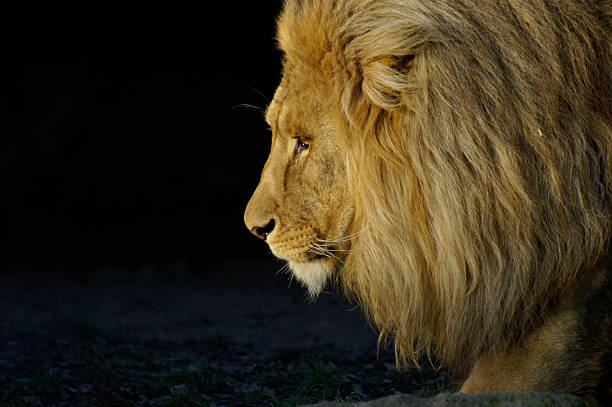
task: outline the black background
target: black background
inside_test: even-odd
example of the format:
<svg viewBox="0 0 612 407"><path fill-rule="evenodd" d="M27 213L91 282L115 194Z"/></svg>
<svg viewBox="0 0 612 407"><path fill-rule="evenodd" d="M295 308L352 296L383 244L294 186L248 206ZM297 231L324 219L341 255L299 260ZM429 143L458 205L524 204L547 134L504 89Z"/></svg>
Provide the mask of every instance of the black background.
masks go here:
<svg viewBox="0 0 612 407"><path fill-rule="evenodd" d="M280 78L280 54L274 41L275 21L281 1L252 2L198 3L188 8L163 5L153 10L149 4L140 9L106 5L90 9L17 10L6 15L9 22L4 50L6 93L7 130L1 137L0 159L6 240L2 250L5 265L44 268L110 265L124 267L185 261L197 263L247 256L269 256L267 248L247 232L242 220L244 208L257 183L269 149L270 135L262 115Z"/></svg>

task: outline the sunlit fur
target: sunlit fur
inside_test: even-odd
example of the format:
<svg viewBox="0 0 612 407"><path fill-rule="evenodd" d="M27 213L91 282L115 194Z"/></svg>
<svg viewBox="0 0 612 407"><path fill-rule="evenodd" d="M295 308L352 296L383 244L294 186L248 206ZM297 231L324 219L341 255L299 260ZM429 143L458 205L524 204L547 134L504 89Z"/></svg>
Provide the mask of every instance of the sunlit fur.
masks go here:
<svg viewBox="0 0 612 407"><path fill-rule="evenodd" d="M415 360L433 348L442 361L458 370L471 366L478 356L516 342L540 323L540 317L582 273L586 273L607 253L611 233L612 187L611 38L612 2L606 1L538 0L511 1L473 0L287 0L278 22L278 40L288 68L301 70L300 75L322 78L339 110L339 143L346 146L346 168L355 206L353 230L364 230L354 239L339 275L346 290L359 301L385 337L393 336L399 361Z"/></svg>

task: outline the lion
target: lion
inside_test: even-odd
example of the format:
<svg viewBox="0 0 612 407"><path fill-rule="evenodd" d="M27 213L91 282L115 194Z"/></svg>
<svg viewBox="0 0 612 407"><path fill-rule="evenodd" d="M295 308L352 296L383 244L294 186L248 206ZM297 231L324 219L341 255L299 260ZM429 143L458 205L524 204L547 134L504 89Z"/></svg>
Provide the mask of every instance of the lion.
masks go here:
<svg viewBox="0 0 612 407"><path fill-rule="evenodd" d="M283 53L281 81L265 113L272 135L270 155L243 217L249 231L267 242L273 254L284 261L314 299L331 281L357 302L380 332L380 342L393 341L399 367L433 355L462 381L461 392L557 391L582 395L592 406L612 403L612 214L612 2L567 0L286 0L277 22L277 41Z"/></svg>

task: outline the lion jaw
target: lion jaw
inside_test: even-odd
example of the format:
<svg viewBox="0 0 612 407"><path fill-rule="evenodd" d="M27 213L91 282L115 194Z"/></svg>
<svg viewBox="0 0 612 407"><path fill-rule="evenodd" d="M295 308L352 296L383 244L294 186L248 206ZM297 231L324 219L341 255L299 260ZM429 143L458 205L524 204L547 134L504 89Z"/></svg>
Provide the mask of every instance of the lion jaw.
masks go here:
<svg viewBox="0 0 612 407"><path fill-rule="evenodd" d="M303 225L299 227L282 227L270 234L267 242L273 254L277 257L286 261L293 275L308 291L309 297L314 300L321 292L325 286L328 279L333 273L337 262L341 259L332 252L337 250L328 245L325 241L318 237L317 231L311 225ZM348 247L348 242L344 242L344 247ZM343 252L349 251L345 248Z"/></svg>
<svg viewBox="0 0 612 407"><path fill-rule="evenodd" d="M292 273L297 279L308 291L309 298L313 300L317 298L325 286L328 279L332 274L333 270L333 265L323 259L316 259L308 262L290 262L288 263Z"/></svg>

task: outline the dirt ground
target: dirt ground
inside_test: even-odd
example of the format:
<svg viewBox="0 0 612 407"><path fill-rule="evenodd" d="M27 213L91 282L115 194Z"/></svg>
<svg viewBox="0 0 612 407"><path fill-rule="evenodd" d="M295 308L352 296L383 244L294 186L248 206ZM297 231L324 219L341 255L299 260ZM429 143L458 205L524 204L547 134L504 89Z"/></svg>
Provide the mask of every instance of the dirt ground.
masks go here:
<svg viewBox="0 0 612 407"><path fill-rule="evenodd" d="M363 400L399 392L428 395L448 388L445 373L426 367L422 370L412 369L401 375L395 371L392 353L383 349L377 354L376 335L355 305L349 304L338 293L323 293L314 304L307 301L304 289L278 271L283 265L275 260L240 260L201 266L180 263L160 268L147 266L134 270L107 268L84 272L57 270L53 271L11 270L0 275L0 406L88 405L189 406L293 405L322 400Z"/></svg>

